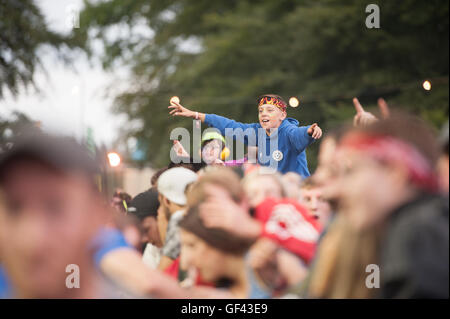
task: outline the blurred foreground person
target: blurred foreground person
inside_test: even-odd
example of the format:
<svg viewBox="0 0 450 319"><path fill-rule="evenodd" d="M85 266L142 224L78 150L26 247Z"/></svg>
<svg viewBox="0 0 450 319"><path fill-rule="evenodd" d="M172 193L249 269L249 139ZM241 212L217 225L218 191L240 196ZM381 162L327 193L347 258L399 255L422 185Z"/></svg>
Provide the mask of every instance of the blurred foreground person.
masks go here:
<svg viewBox="0 0 450 319"><path fill-rule="evenodd" d="M120 212L125 213L127 212L127 207L132 198L129 194L119 189L114 192L110 202L111 206L115 208L116 210Z"/></svg>
<svg viewBox="0 0 450 319"><path fill-rule="evenodd" d="M330 209L328 221L322 223L322 231L317 243L318 249L320 249L321 241L326 234L333 223L336 215L337 208L336 191L335 191L337 182L336 157L337 146L341 137L349 129L345 126L341 128L332 130L327 133L319 147L318 162L318 166L313 176L309 178L309 183L310 183L321 189L323 200L326 201ZM306 298L308 295L309 286L312 274L314 273L317 262L317 253L314 257L308 269L308 275L295 286L290 288L290 293L302 298Z"/></svg>
<svg viewBox="0 0 450 319"><path fill-rule="evenodd" d="M140 223L137 217L127 213L124 213L120 211L115 210L111 212L112 218L110 222L105 225L109 230L113 230L120 234L120 237L123 237L128 245L132 247L138 251L142 251L141 236Z"/></svg>
<svg viewBox="0 0 450 319"><path fill-rule="evenodd" d="M246 260L245 255L248 249L256 239L245 235L240 230L230 229L226 225L230 226L237 222L242 221L244 229L252 233L251 227L255 233L260 233L260 227L257 222L249 225L248 221L252 221L248 211L249 205L247 201L238 175L229 168L219 168L205 173L191 189L188 196L188 207L192 208L194 214L187 219L187 225L182 232L182 239L181 266L194 274L194 281L198 286L203 281L211 283L216 287L228 287L229 297L250 298L256 296L261 297L266 295L255 281L254 275ZM222 219L225 223L224 227L209 223L216 218ZM215 256L210 262L199 256L203 250L203 256ZM203 218L205 213L214 219ZM194 220L200 227L194 227ZM194 248L190 243L197 243ZM220 201L217 207L215 200ZM227 217L222 215L231 212Z"/></svg>
<svg viewBox="0 0 450 319"><path fill-rule="evenodd" d="M448 202L438 195L438 184L434 169L438 155L438 150L435 137L427 126L419 119L406 114L396 114L389 118L349 132L342 138L338 146L337 163L338 175L335 189L335 197L338 201L338 216L323 239L319 248L317 264L314 270L310 287L310 297L329 298L448 298L449 252L449 237ZM368 265L379 270L379 277L372 280L375 287L368 285Z"/></svg>
<svg viewBox="0 0 450 319"><path fill-rule="evenodd" d="M182 254L183 265L185 265L192 269L192 266L204 281L213 283L214 287L221 290L215 292L211 291L208 298L248 298L250 291L250 286L245 265L245 254L251 245L252 241L238 237L221 229L205 227L199 213L198 207L190 207L180 224L181 230Z"/></svg>
<svg viewBox="0 0 450 319"><path fill-rule="evenodd" d="M107 217L107 206L103 202L94 182L94 176L99 172L96 164L84 149L72 139L24 133L21 137L13 142L13 147L1 156L0 163L0 186L3 194L4 208L0 210L0 239L1 265L10 285L7 297L12 298L92 298L113 297L106 284L95 267L94 258L97 249L94 239L99 232Z"/></svg>
<svg viewBox="0 0 450 319"><path fill-rule="evenodd" d="M267 290L271 291L271 297L280 297L286 294L290 289L303 281L307 276L309 266L315 253L316 243L322 230L319 224L298 201L291 199L274 199L268 198L256 207L255 218L262 224L262 230L259 239L250 251L249 261L259 280Z"/></svg>
<svg viewBox="0 0 450 319"><path fill-rule="evenodd" d="M212 229L221 229L239 238L245 239L255 243L250 250L248 257L248 270L250 283L252 288L250 297L264 298L279 295L289 286L296 284L306 275L306 268L314 254L316 242L320 233L320 227L316 221L308 215L307 210L294 199L272 198L261 197L252 217L249 210L250 206L246 196L238 192L240 188L238 181L234 181L225 168L205 175L200 179L199 184L207 184L202 189L202 195L195 195L194 190L190 194L190 203L200 203L200 215L205 226ZM263 177L269 180L277 177L273 174L268 174ZM278 185L275 181L272 185Z"/></svg>

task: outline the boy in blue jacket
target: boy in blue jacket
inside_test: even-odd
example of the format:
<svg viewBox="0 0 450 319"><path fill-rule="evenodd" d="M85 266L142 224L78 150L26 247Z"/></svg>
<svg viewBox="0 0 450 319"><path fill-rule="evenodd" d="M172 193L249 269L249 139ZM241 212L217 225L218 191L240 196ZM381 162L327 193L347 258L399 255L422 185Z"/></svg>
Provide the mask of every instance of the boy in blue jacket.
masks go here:
<svg viewBox="0 0 450 319"><path fill-rule="evenodd" d="M296 172L304 178L310 176L308 168L305 150L314 140L319 139L322 135L322 131L319 126L315 123L309 126L298 126L299 122L292 118L287 118L286 108L287 106L286 102L278 95L267 94L258 98L258 103L259 123L245 124L220 116L212 114L207 114L191 111L176 102L172 101L169 107L171 109L170 114L174 116L179 116L188 117L200 120L210 126L218 129L222 135L227 135L226 129L254 131L255 142L250 142L248 136L243 139L244 143L249 144L256 144L259 150L258 159L259 164L266 166L275 162L278 171L282 173L286 173L291 171ZM262 136L260 132L264 132Z"/></svg>

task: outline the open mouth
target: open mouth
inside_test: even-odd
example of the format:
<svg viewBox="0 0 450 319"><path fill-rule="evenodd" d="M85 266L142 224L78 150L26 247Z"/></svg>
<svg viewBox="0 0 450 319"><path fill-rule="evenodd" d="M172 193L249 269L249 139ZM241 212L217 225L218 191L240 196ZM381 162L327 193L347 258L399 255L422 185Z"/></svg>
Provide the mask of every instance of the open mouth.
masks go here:
<svg viewBox="0 0 450 319"><path fill-rule="evenodd" d="M263 123L267 124L268 122L269 124L269 120L267 119L263 119L262 122Z"/></svg>

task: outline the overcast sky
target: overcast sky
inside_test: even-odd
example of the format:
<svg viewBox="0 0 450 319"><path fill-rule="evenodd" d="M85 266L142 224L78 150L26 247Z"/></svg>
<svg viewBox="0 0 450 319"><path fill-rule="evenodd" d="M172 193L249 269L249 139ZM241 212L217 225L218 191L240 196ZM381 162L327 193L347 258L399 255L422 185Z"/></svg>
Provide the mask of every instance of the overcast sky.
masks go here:
<svg viewBox="0 0 450 319"><path fill-rule="evenodd" d="M94 131L94 138L97 143L102 142L110 145L117 136L117 129L124 126L126 121L126 115L116 115L111 112L112 99L105 96L106 87L113 82L115 74L105 73L99 65L92 67L83 55L76 59L75 64L76 72L57 61L56 55L51 53L42 53L41 57L47 74L39 70L35 76L38 87L42 90L41 94L21 92L15 100L9 96L4 100L0 102L0 115L8 116L15 110L20 111L28 115L34 120L41 121L44 130L56 131L80 138L81 134L85 134L87 127L91 127ZM82 0L36 0L45 16L51 29L61 32L68 32L70 29L67 22L71 7L80 8L82 4ZM116 70L117 75L122 71L121 77L125 74L123 70Z"/></svg>

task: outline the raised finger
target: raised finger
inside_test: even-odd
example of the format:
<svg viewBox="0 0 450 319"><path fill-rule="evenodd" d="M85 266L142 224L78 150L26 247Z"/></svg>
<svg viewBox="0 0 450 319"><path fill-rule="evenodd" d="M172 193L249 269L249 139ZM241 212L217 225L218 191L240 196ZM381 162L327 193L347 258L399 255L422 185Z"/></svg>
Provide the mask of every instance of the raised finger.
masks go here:
<svg viewBox="0 0 450 319"><path fill-rule="evenodd" d="M353 103L356 111L358 115L359 114L360 114L364 112L364 110L358 99L355 96L353 99Z"/></svg>
<svg viewBox="0 0 450 319"><path fill-rule="evenodd" d="M379 98L378 101L378 106L380 110L382 117L385 119L389 118L390 114L390 110L387 103L386 102L383 98Z"/></svg>

